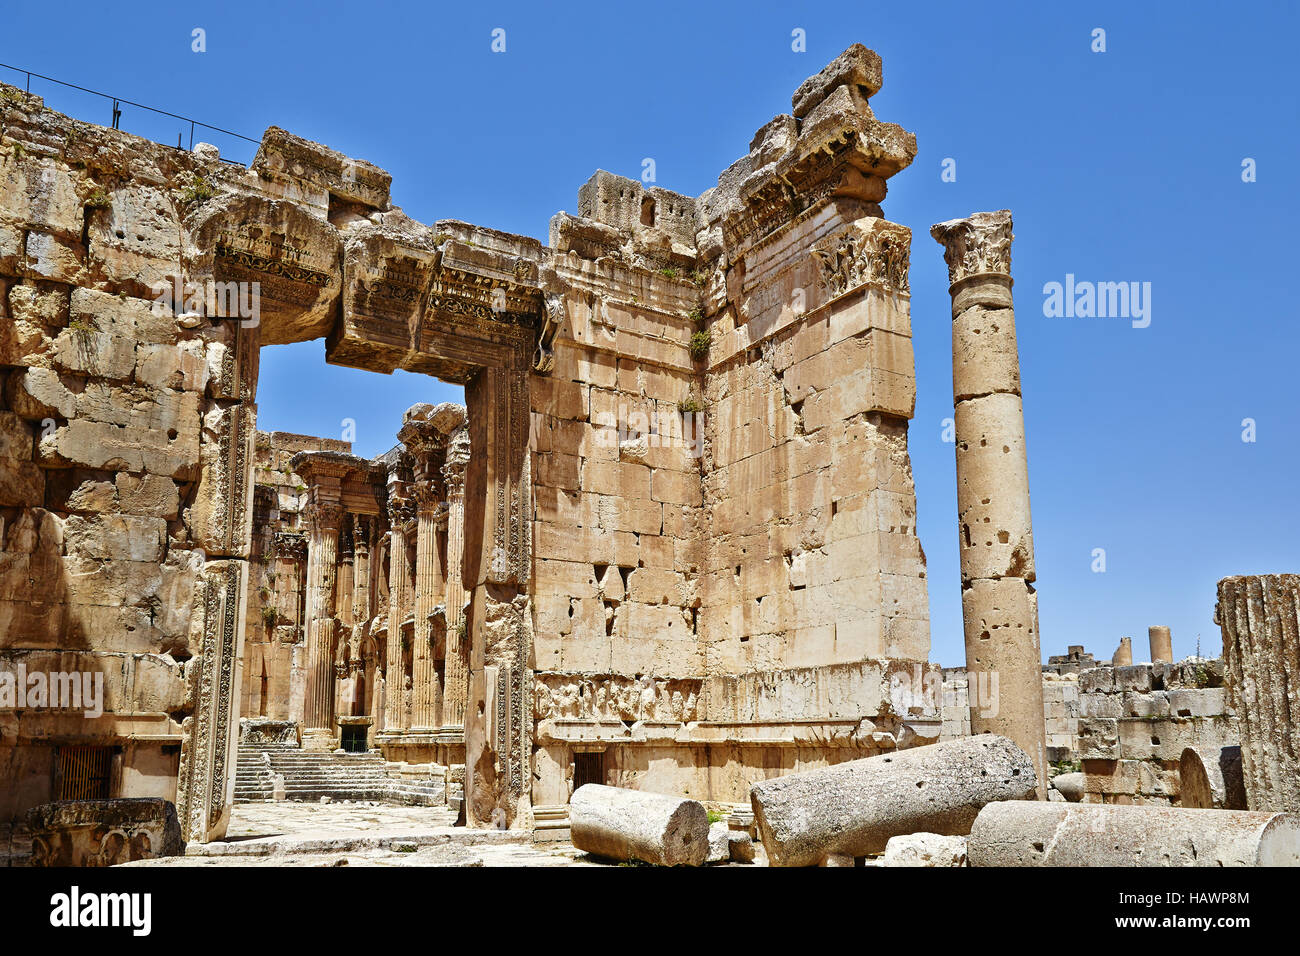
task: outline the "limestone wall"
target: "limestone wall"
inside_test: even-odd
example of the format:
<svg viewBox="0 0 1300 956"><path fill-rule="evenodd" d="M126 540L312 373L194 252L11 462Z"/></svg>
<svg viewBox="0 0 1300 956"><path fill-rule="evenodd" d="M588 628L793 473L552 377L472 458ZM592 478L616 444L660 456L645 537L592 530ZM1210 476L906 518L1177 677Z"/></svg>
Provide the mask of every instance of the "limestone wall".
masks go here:
<svg viewBox="0 0 1300 956"><path fill-rule="evenodd" d="M1080 674L1080 710L1078 754L1086 778L1084 802L1164 805L1177 804L1179 793L1178 762L1186 746L1233 746L1240 743L1237 719L1225 702L1222 660L1187 659L1178 663L1142 663L1118 667L1106 664Z"/></svg>
<svg viewBox="0 0 1300 956"><path fill-rule="evenodd" d="M1044 719L1048 762L1055 764L1076 762L1078 758L1078 730L1081 705L1078 677L1072 673L1059 673L1045 669L1041 679L1044 702ZM966 668L947 668L943 670L942 740L971 735L968 678Z"/></svg>
<svg viewBox="0 0 1300 956"><path fill-rule="evenodd" d="M241 388L235 329L230 323L188 325L154 313L151 285L179 272L182 257L180 220L207 178L227 177L223 164L53 114L37 98L0 86L0 669L35 668L105 675L105 713L96 719L34 707L0 714L0 819L51 798L55 747L72 742L114 747L116 796L174 796L182 721L192 714L206 582L220 580L241 587L240 569L224 562L247 546L237 539L248 495L229 496L234 512L196 504L224 466L246 452L254 410ZM202 457L201 448L220 434L226 456Z"/></svg>
<svg viewBox="0 0 1300 956"><path fill-rule="evenodd" d="M819 739L858 755L934 739L938 702L896 693L901 674L918 685L929 672L926 585L906 439L914 398L908 282L909 231L882 218L887 179L912 162L916 140L866 105L881 83L880 58L856 45L805 84L707 193L695 198L599 172L551 225L549 244L447 219L424 226L391 205L384 171L270 127L250 169L222 162L210 146L184 152L66 118L8 86L0 102L0 656L53 652L66 669L116 669L118 693L100 722L68 724L58 714L0 713L0 759L9 774L48 781L53 739L118 747L120 797L169 776L180 744L177 792L185 837L202 840L224 831L237 715L248 710L294 719L303 587L291 554L302 498L284 459L296 438L255 441L258 348L325 337L328 361L385 373L401 368L465 385L469 417L464 523L467 803L470 822L527 825L531 786L560 802L578 739L611 749L610 768L635 767L638 787L733 787L812 757ZM257 285L261 310L249 321L178 298L159 309L161 289L177 283ZM585 729L544 727L543 688ZM11 812L49 797L35 781L8 805ZM411 666L420 683L437 677L433 657L420 652ZM382 493L367 491L359 514L376 517ZM673 757L634 756L642 737ZM413 708L427 710L434 692L418 683ZM323 572L315 590L348 586ZM738 770L710 778L714 757ZM330 663L317 641L315 675Z"/></svg>
<svg viewBox="0 0 1300 956"><path fill-rule="evenodd" d="M1237 720L1225 698L1222 661L1191 658L1176 664L1160 662L1119 666L1098 664L1078 647L1068 656L1052 657L1043 674L1044 715L1049 761L1060 771L1081 770L1085 776L1083 802L1177 805L1179 794L1178 763L1184 749L1190 746L1230 747L1239 744ZM964 668L944 669L942 740L970 734L967 676Z"/></svg>

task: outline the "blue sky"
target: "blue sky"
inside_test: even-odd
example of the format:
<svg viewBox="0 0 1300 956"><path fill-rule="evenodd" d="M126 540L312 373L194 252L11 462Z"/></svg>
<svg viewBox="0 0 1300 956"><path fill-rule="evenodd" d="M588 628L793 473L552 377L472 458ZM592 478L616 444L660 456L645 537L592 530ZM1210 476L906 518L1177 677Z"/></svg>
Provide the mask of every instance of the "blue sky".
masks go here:
<svg viewBox="0 0 1300 956"><path fill-rule="evenodd" d="M1148 624L1171 625L1176 655L1220 651L1212 616L1216 579L1229 573L1299 571L1300 374L1293 263L1300 130L1294 47L1300 16L1292 4L1065 4L669 3L637 4L228 3L195 5L141 2L107 13L101 3L10 4L0 40L0 60L257 137L271 123L378 164L393 173L393 199L417 219L459 218L544 239L552 213L576 208L576 189L598 167L637 177L644 157L655 158L659 185L696 196L745 150L754 131L789 106L794 88L855 40L884 57L884 89L871 101L878 116L915 132L920 150L913 166L891 180L885 215L914 229L911 284L919 398L911 438L922 541L929 560L934 660L962 663L953 445L941 441L941 421L952 414L949 298L940 247L927 236L931 223L985 209L1012 208L1015 218L1014 271L1044 653L1078 643L1105 657L1126 633L1144 659ZM337 436L343 418L356 419L358 452L390 448L400 411L413 402L455 398L459 391L421 376L384 376L328 366L319 342L264 350L259 398L261 427ZM1069 273L1080 280L1151 282L1151 325L1137 330L1126 319L1045 318L1042 286ZM55 109L106 124L108 104L37 80L32 86ZM182 126L126 108L122 128L172 142ZM255 146L209 134L228 156L248 161ZM506 29L506 53L491 52L491 30ZM206 30L206 53L191 52L193 28ZM1106 53L1091 52L1093 29L1106 30ZM790 49L794 29L806 30L806 53ZM956 182L940 179L945 158L956 159ZM1257 182L1241 181L1246 157L1256 161ZM1106 572L1091 570L1097 547L1106 550ZM1241 441L1245 418L1255 420L1256 441Z"/></svg>

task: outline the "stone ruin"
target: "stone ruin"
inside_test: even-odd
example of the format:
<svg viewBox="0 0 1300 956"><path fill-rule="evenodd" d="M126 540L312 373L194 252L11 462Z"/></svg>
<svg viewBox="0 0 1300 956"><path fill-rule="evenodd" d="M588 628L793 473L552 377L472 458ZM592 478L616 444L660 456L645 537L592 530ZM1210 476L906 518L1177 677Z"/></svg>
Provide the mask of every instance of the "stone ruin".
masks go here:
<svg viewBox="0 0 1300 956"><path fill-rule="evenodd" d="M111 751L119 795L175 798L186 840L219 837L229 819L238 716L258 716L262 681L292 683L295 664L274 631L298 627L304 745L333 742L354 706L373 721L377 680L384 685L384 729L399 760L463 760L469 824L529 827L533 808L567 804L577 763L611 783L740 801L760 778L936 739L938 707L899 685L930 674L926 580L906 444L915 395L907 282L910 230L881 218L887 180L914 158L914 137L874 116L867 101L881 85L880 59L859 45L808 81L711 190L694 198L599 171L579 192L577 213L554 217L548 244L450 219L422 225L392 205L386 172L271 127L249 169L223 161L210 146L184 152L61 116L15 88L4 88L0 222L4 467L0 623L6 664L107 673L105 715L94 721L26 710L0 738L7 817L52 798L64 740ZM256 411L259 347L325 338L327 361L381 373L403 368L466 387L463 529L459 575L419 548L453 525L444 433L407 421L400 436L410 464L391 469L322 446L284 462L308 489L291 529L260 521ZM209 300L256 285L261 300L255 322ZM397 664L412 681L410 713L393 687ZM408 601L394 602L382 579L383 554ZM408 614L416 629L409 662L399 649Z"/></svg>
<svg viewBox="0 0 1300 956"><path fill-rule="evenodd" d="M970 704L971 741L1006 740L1014 783L973 794L957 770L969 743L940 739L939 667L929 662L928 593L906 437L915 399L908 272L912 231L883 217L887 181L915 158L914 136L876 118L868 102L883 81L879 56L856 44L794 92L791 112L771 119L712 187L696 198L600 171L579 189L576 214L557 213L546 243L455 220L418 223L393 204L385 171L272 126L247 169L204 144L185 152L73 119L14 87L0 86L0 657L2 669L103 674L103 713L93 718L47 707L0 711L0 820L40 804L105 796L174 799L183 840L218 840L229 822L240 717L258 720L248 732L327 751L350 741L463 784L466 823L520 829L553 825L583 784L736 804L803 771L866 780L896 751L933 743L915 762L952 783L950 831L969 830L982 801L1049 791L1025 442L1010 280L1011 216L1005 210L935 225L951 277L962 585L968 667L1001 673L1004 709L990 717ZM466 405L411 408L388 455L363 460L340 442L256 430L259 348L324 338L327 362L385 374L401 369L464 386ZM1270 780L1268 757L1245 760L1251 779ZM699 814L676 805L664 819L697 825Z"/></svg>

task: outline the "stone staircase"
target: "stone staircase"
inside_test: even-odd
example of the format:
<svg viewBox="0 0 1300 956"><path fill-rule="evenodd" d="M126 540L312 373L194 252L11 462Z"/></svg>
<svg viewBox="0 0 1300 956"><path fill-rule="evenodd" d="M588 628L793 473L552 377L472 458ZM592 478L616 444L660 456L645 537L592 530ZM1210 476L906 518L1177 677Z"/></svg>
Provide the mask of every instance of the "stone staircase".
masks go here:
<svg viewBox="0 0 1300 956"><path fill-rule="evenodd" d="M283 777L284 800L314 802L326 797L333 801L374 801L407 805L432 806L445 804L444 783L440 780L391 773L382 755L377 750L358 754L302 750L291 746L250 745L240 742L236 771L235 803L242 803L274 800L276 776Z"/></svg>

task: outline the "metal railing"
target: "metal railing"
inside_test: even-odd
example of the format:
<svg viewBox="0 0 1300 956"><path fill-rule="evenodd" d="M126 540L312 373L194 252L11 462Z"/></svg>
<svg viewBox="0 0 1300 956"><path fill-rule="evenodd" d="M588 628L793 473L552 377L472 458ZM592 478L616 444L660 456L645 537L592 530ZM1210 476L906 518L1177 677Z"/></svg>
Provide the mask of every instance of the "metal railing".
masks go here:
<svg viewBox="0 0 1300 956"><path fill-rule="evenodd" d="M108 100L112 104L111 129L119 130L122 113L121 107L125 105L181 121L189 124L189 151L193 149L196 129L200 128L209 130L260 146L260 140L232 131L164 110L152 107L27 70L4 63L0 63L0 67L25 75L25 92L31 95L31 81L33 77ZM177 149L184 149L183 132L178 132ZM236 165L244 164L223 157L223 161ZM169 146L172 144L153 139L161 145Z"/></svg>

